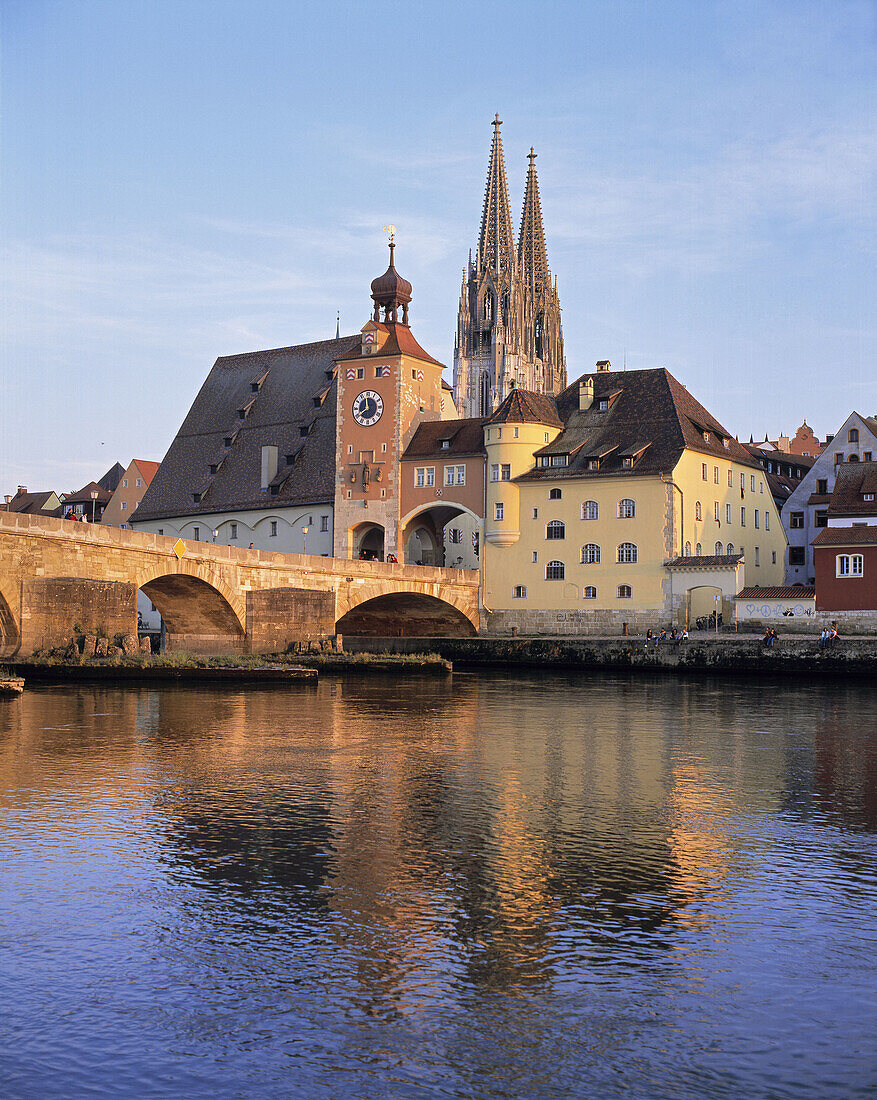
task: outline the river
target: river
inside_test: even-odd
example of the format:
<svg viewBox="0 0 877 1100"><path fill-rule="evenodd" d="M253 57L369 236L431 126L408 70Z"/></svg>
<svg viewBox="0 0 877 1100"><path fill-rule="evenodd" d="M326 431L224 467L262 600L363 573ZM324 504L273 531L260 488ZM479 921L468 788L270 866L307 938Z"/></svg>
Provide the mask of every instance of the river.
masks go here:
<svg viewBox="0 0 877 1100"><path fill-rule="evenodd" d="M546 673L462 672L450 677L324 679L319 686L257 689L34 687L0 705L0 1093L4 1098L64 1097L541 1098L874 1097L877 1083L874 941L877 930L877 689L865 684L801 684Z"/></svg>

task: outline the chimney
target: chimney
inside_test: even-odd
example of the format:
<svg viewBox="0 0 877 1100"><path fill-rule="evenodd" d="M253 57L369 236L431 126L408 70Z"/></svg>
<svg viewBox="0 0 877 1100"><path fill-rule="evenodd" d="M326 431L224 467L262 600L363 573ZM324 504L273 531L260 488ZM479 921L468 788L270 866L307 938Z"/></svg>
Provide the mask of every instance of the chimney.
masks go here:
<svg viewBox="0 0 877 1100"><path fill-rule="evenodd" d="M594 396L594 386L593 379L589 377L579 381L579 389L578 406L580 411L584 411L590 408L593 402Z"/></svg>
<svg viewBox="0 0 877 1100"><path fill-rule="evenodd" d="M261 448L261 487L263 490L268 489L271 482L277 474L278 468L278 450L277 446L268 445Z"/></svg>
<svg viewBox="0 0 877 1100"><path fill-rule="evenodd" d="M26 495L27 491L27 487L20 485L17 488L17 496L21 496Z"/></svg>
<svg viewBox="0 0 877 1100"><path fill-rule="evenodd" d="M611 371L611 365L610 361L606 360L596 361L596 370L599 372L607 372Z"/></svg>

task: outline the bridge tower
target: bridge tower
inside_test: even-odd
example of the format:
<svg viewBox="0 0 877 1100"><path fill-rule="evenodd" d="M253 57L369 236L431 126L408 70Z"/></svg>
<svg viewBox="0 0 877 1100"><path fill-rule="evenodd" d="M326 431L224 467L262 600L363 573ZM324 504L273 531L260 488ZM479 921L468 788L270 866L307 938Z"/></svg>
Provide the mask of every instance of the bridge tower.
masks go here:
<svg viewBox="0 0 877 1100"><path fill-rule="evenodd" d="M363 326L360 347L337 360L336 471L334 556L342 558L374 557L382 561L391 555L402 561L400 458L420 422L442 419L442 365L418 344L409 326L408 308L412 297L412 285L397 273L394 261L394 227L390 227L389 268L370 285L374 308L370 320Z"/></svg>

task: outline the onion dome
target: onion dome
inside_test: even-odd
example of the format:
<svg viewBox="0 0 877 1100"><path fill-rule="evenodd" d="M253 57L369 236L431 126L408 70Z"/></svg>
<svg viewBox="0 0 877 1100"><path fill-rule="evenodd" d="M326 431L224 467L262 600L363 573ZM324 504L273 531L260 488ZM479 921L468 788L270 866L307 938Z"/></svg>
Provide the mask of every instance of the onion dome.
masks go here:
<svg viewBox="0 0 877 1100"><path fill-rule="evenodd" d="M383 322L397 322L400 306L402 311L401 323L408 326L408 305L412 297L412 285L398 274L394 265L394 243L391 239L389 246L390 254L389 267L385 273L371 282L371 296L375 302L374 321L381 321L381 310L383 310Z"/></svg>

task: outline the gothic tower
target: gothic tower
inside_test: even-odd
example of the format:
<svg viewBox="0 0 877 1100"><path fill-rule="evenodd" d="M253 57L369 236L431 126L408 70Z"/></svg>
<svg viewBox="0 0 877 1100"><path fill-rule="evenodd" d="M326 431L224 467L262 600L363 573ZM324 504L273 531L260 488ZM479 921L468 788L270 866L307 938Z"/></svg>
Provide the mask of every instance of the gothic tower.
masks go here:
<svg viewBox="0 0 877 1100"><path fill-rule="evenodd" d="M514 239L498 113L492 125L494 129L477 254L464 273L458 317L454 365L454 399L462 417L488 416L515 387L542 393L557 394L567 385L558 295L549 272L534 153L531 149L520 231L516 249Z"/></svg>

